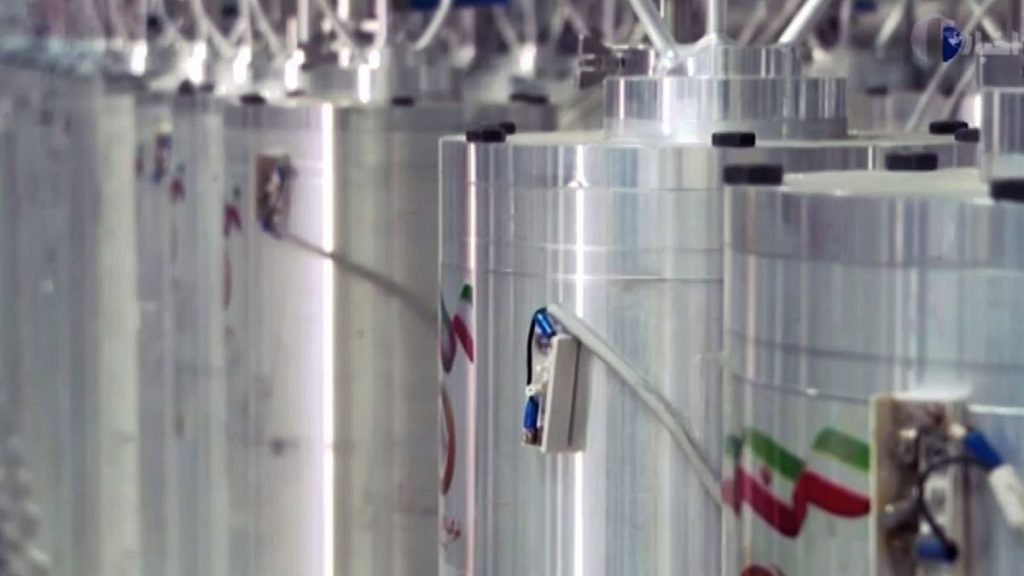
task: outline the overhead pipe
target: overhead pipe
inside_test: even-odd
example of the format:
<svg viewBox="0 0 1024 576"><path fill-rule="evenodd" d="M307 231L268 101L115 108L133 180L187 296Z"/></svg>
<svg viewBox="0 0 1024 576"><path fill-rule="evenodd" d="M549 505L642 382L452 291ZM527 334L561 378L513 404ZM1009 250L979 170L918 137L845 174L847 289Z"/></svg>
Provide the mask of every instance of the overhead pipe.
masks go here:
<svg viewBox="0 0 1024 576"><path fill-rule="evenodd" d="M630 4L658 57L658 69L663 73L672 69L680 58L680 49L666 24L661 18L656 5L650 0L630 0Z"/></svg>
<svg viewBox="0 0 1024 576"><path fill-rule="evenodd" d="M728 38L727 29L727 0L708 0L707 4L706 27L705 38L712 41L717 40L724 40Z"/></svg>
<svg viewBox="0 0 1024 576"><path fill-rule="evenodd" d="M812 32L831 4L831 0L806 0L782 33L779 39L779 44L796 44L801 42Z"/></svg>

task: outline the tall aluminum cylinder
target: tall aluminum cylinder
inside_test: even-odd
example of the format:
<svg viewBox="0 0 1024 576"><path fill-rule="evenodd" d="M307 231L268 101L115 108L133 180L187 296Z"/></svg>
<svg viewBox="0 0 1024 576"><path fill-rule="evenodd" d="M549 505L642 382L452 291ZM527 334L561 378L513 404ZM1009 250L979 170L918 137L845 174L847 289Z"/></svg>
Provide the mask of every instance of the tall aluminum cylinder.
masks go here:
<svg viewBox="0 0 1024 576"><path fill-rule="evenodd" d="M707 458L716 463L722 452L718 359L722 346L721 194L718 171L724 159L773 162L809 170L881 167L887 151L922 147L936 150L945 165L956 161L953 139L919 135L907 138L855 137L823 141L778 139L745 149L715 149L706 144L640 140L593 133L551 136L517 134L504 144L471 144L457 137L442 142L442 297L441 340L443 376L442 572L460 575L500 575L539 571L546 574L710 574L718 572L721 552L718 510L666 433L641 404L597 363L592 376L587 449L576 457L548 457L520 444L526 370L523 346L532 312L555 301L582 316L649 378L688 421ZM645 108L620 108L642 117Z"/></svg>
<svg viewBox="0 0 1024 576"><path fill-rule="evenodd" d="M171 202L170 245L174 350L173 423L174 440L169 463L171 501L178 517L169 539L168 570L176 567L176 574L201 574L205 576L223 576L228 571L227 530L227 458L225 430L226 398L224 344L224 210L223 197L225 158L222 104L210 94L187 92L176 97L173 104L173 148L168 187Z"/></svg>
<svg viewBox="0 0 1024 576"><path fill-rule="evenodd" d="M976 170L951 170L927 174L827 173L788 178L785 186L774 188L738 187L727 191L726 228L726 463L726 574L784 573L789 574L871 574L868 512L877 504L869 498L869 451L887 447L869 446L869 397L877 392L970 389L967 421L982 430L1013 465L1021 465L1021 407L1019 342L1024 311L1020 250L1024 211L1019 205L992 202ZM1016 574L1024 545L1007 527L981 481L971 485L970 538L960 546L970 574Z"/></svg>
<svg viewBox="0 0 1024 576"><path fill-rule="evenodd" d="M15 191L17 218L15 229L18 303L16 433L24 439L24 469L15 474L25 489L18 495L32 510L18 546L35 551L25 559L31 569L57 575L88 574L139 574L138 421L137 402L138 378L137 351L138 307L135 279L135 232L132 173L134 130L134 96L107 86L99 75L67 66L48 70L21 70L16 91Z"/></svg>
<svg viewBox="0 0 1024 576"><path fill-rule="evenodd" d="M437 142L441 135L489 121L516 120L522 126L540 128L554 124L549 107L479 106L424 102L412 105L338 106L304 98L267 105L251 99L228 110L226 120L228 163L223 221L230 286L227 296L228 435L233 464L251 472L231 472L233 574L356 574L419 575L435 573L437 563L436 360L434 329L437 288Z"/></svg>
<svg viewBox="0 0 1024 576"><path fill-rule="evenodd" d="M138 392L138 313L133 165L134 157L134 95L129 91L111 89L96 75L68 75L59 87L56 142L67 163L58 168L60 193L68 204L67 237L69 252L69 315L64 330L72 341L64 397L66 412L57 416L70 422L68 464L74 488L71 501L62 504L74 509L72 524L61 528L71 533L75 562L68 574L140 574L139 559Z"/></svg>
<svg viewBox="0 0 1024 576"><path fill-rule="evenodd" d="M136 110L135 176L136 180L135 216L138 233L137 265L140 306L139 351L140 387L139 392L140 422L139 426L142 570L145 575L172 576L178 574L172 550L172 541L177 523L178 503L173 500L174 394L173 304L171 274L171 231L172 215L171 176L172 130L171 97L164 94L142 92L137 95Z"/></svg>

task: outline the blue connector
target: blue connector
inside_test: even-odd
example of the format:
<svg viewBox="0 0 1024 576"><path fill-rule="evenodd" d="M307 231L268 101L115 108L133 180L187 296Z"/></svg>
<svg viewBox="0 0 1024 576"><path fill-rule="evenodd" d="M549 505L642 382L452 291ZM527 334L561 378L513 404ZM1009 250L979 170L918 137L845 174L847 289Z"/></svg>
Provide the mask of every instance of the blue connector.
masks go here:
<svg viewBox="0 0 1024 576"><path fill-rule="evenodd" d="M965 448L971 456L978 460L986 469L990 471L1000 467L1004 463L1003 459L983 434L975 430L969 430L962 440Z"/></svg>
<svg viewBox="0 0 1024 576"><path fill-rule="evenodd" d="M958 556L958 550L955 545L945 543L939 538L933 535L922 536L916 540L915 547L915 552L918 558L925 561L948 564L954 563Z"/></svg>
<svg viewBox="0 0 1024 576"><path fill-rule="evenodd" d="M524 410L523 423L523 442L527 444L534 445L540 443L539 432L539 428L540 406L539 401L534 397L528 397L526 403Z"/></svg>
<svg viewBox="0 0 1024 576"><path fill-rule="evenodd" d="M553 321L545 309L539 309L534 316L534 321L536 328L540 333L540 336L545 340L549 340L557 334Z"/></svg>

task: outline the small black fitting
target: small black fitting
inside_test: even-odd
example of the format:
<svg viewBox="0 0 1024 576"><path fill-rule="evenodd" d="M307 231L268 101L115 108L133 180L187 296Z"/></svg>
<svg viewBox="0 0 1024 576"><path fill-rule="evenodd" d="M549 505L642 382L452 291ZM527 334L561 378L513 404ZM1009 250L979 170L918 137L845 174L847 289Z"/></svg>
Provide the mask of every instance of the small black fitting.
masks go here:
<svg viewBox="0 0 1024 576"><path fill-rule="evenodd" d="M265 97L258 93L253 92L245 94L240 97L240 101L243 105L258 106L264 105L268 102Z"/></svg>
<svg viewBox="0 0 1024 576"><path fill-rule="evenodd" d="M888 96L889 92L888 86L884 85L876 85L874 86L870 86L865 89L865 94L870 97L874 97L879 98Z"/></svg>
<svg viewBox="0 0 1024 576"><path fill-rule="evenodd" d="M505 132L498 126L484 126L466 131L466 141L469 143L501 143L505 142L506 136Z"/></svg>
<svg viewBox="0 0 1024 576"><path fill-rule="evenodd" d="M512 135L517 133L517 126L515 122L509 121L498 122L497 126L507 135Z"/></svg>
<svg viewBox="0 0 1024 576"><path fill-rule="evenodd" d="M723 181L725 185L747 185L774 186L782 184L784 173L783 166L776 164L735 164L725 166L723 173Z"/></svg>
<svg viewBox="0 0 1024 576"><path fill-rule="evenodd" d="M549 97L547 95L538 93L518 92L513 92L509 98L512 103L521 103L535 105L546 105L550 103Z"/></svg>
<svg viewBox="0 0 1024 576"><path fill-rule="evenodd" d="M391 105L397 107L411 107L415 105L416 101L414 97L406 95L401 95L397 96L393 96L391 99Z"/></svg>
<svg viewBox="0 0 1024 576"><path fill-rule="evenodd" d="M957 131L970 127L965 121L948 119L950 120L938 120L934 121L929 124L929 133L935 135L954 135Z"/></svg>
<svg viewBox="0 0 1024 576"><path fill-rule="evenodd" d="M1014 179L1005 179L992 181L990 184L990 197L997 201L1016 202L1014 203L1024 202L1024 179L1018 178Z"/></svg>
<svg viewBox="0 0 1024 576"><path fill-rule="evenodd" d="M756 134L752 132L728 131L722 132L716 132L712 134L711 141L713 147L746 148L756 147Z"/></svg>
<svg viewBox="0 0 1024 576"><path fill-rule="evenodd" d="M933 171L938 168L938 158L936 154L932 152L891 152L885 156L885 169L891 171L909 171L916 172Z"/></svg>
<svg viewBox="0 0 1024 576"><path fill-rule="evenodd" d="M187 80L183 80L177 87L177 94L183 96L191 96L195 94L196 90L195 85L191 81Z"/></svg>

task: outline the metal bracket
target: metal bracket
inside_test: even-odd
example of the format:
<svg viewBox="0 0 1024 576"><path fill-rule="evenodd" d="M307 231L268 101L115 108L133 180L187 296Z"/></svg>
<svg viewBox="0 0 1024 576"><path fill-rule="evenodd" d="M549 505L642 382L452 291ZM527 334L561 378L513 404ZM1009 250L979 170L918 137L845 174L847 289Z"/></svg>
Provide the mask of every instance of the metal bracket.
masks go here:
<svg viewBox="0 0 1024 576"><path fill-rule="evenodd" d="M276 237L282 237L287 231L293 191L293 185L297 173L288 155L279 155L265 154L259 156L256 161L255 195L256 201L256 214L261 227L265 231Z"/></svg>
<svg viewBox="0 0 1024 576"><path fill-rule="evenodd" d="M966 576L966 550L962 545L953 561L933 561L921 558L919 545L933 535L921 519L917 490L918 480L925 469L942 459L963 454L960 442L949 436L950 425L962 423L967 405L963 397L931 397L906 394L879 394L872 398L870 407L871 459L871 540L872 576L930 575ZM965 543L967 530L966 503L966 472L963 466L951 465L936 473L924 486L924 499L936 521L952 543Z"/></svg>

